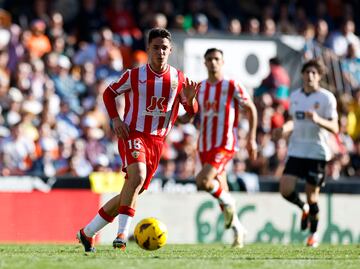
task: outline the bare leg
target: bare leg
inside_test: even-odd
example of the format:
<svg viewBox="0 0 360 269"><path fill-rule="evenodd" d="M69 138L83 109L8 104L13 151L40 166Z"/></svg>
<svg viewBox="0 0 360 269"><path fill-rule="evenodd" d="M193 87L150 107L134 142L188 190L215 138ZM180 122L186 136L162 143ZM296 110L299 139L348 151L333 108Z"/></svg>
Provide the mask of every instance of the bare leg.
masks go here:
<svg viewBox="0 0 360 269"><path fill-rule="evenodd" d="M294 192L296 186L297 178L297 177L289 175L283 175L280 179L280 193L281 193L283 197L287 197L292 193Z"/></svg>
<svg viewBox="0 0 360 269"><path fill-rule="evenodd" d="M117 237L113 242L113 248L119 248L123 250L126 248L126 242L128 237L129 231L130 226L135 213L136 203L139 194L143 187L146 177L147 169L145 163L138 162L140 163L133 163L127 167L127 172L128 178L125 182L122 190L120 194L119 213L119 220L118 233Z"/></svg>
<svg viewBox="0 0 360 269"><path fill-rule="evenodd" d="M300 198L298 194L295 190L296 187L297 177L289 175L283 175L280 179L280 192L283 197L290 202L296 205L302 210L303 210L305 204Z"/></svg>
<svg viewBox="0 0 360 269"><path fill-rule="evenodd" d="M221 172L223 173L217 174L217 176L216 177L220 183L220 187L221 186L223 190L228 191L229 191L229 188L227 180L227 176L225 171Z"/></svg>
<svg viewBox="0 0 360 269"><path fill-rule="evenodd" d="M197 185L199 190L204 190L208 192L209 192L214 188L214 184L213 180L215 179L217 175L217 171L216 168L215 168L209 164L205 164L201 170L196 177L196 183Z"/></svg>
<svg viewBox="0 0 360 269"><path fill-rule="evenodd" d="M120 194L118 194L107 202L103 207L104 211L109 215L113 217L116 217L118 214L118 207L120 203Z"/></svg>
<svg viewBox="0 0 360 269"><path fill-rule="evenodd" d="M146 178L146 173L147 171L146 164L140 162L138 163L134 163L128 166L127 168L128 178L125 182L121 192L120 195L120 201L119 205L122 206L128 206L134 208L136 207L136 201L144 183Z"/></svg>

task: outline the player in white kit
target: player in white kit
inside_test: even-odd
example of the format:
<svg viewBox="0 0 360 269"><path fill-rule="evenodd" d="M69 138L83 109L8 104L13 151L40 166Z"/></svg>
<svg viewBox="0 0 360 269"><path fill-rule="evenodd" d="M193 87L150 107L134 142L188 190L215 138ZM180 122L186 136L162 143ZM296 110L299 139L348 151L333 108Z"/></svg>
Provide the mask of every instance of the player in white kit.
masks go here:
<svg viewBox="0 0 360 269"><path fill-rule="evenodd" d="M317 231L319 216L318 197L319 199L320 186L323 184L325 176L325 167L328 161L332 158L332 154L328 144L331 133L337 133L339 129L336 98L331 92L321 87L320 82L325 70L324 65L318 60L314 59L305 63L302 68L303 87L292 92L290 98L290 109L289 113L292 119L288 121L280 128L274 130L274 137L279 138L291 133L289 140L288 153L288 158L283 175L280 179L280 192L285 199L296 205L302 210L301 229L305 230L310 227L310 233L306 244L311 247L317 247L319 243ZM296 191L296 183L298 179L305 179L305 188L307 203L303 202Z"/></svg>

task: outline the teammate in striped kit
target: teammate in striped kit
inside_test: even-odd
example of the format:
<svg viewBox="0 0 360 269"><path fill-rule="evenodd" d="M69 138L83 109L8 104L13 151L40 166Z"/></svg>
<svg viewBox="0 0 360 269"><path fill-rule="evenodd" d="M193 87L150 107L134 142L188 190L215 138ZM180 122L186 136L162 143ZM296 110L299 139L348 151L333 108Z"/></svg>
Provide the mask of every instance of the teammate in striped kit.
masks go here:
<svg viewBox="0 0 360 269"><path fill-rule="evenodd" d="M290 99L290 115L293 119L288 121L280 128L274 130L274 138L276 139L287 135L292 132L289 139L288 154L288 158L283 175L280 179L280 191L283 197L290 202L296 205L302 210L301 229L305 230L310 227L310 234L307 240L307 245L311 247L317 247L319 243L317 231L319 212L318 203L320 188L324 181L326 164L331 158L332 153L328 144L330 133L336 134L339 130L335 96L330 92L320 86L321 78L325 71L325 68L319 60L314 59L307 62L302 66L303 87L292 92ZM305 180L305 190L307 198L307 203L303 202L296 191L296 183L299 178Z"/></svg>
<svg viewBox="0 0 360 269"><path fill-rule="evenodd" d="M238 218L236 213L235 202L228 190L228 186L226 178L225 165L232 159L236 149L238 116L241 110L248 112L250 129L249 130L247 148L250 159L256 159L257 155L256 133L257 123L257 111L254 104L246 90L241 84L233 80L224 78L223 69L224 62L223 57L223 53L220 49L214 48L209 48L204 55L205 61L205 65L208 72L208 79L201 82L197 98L199 104L200 120L200 134L198 144L198 148L200 157L203 167L196 177L196 181L199 189L207 191L218 200L224 215L225 228L233 228L235 236L233 244L234 247L243 247L245 230ZM189 116L187 115L180 118L183 123L189 120Z"/></svg>
<svg viewBox="0 0 360 269"><path fill-rule="evenodd" d="M113 130L119 138L118 145L120 156L123 162L123 169L126 174L126 179L120 194L113 198L102 207L90 223L78 232L77 237L84 247L86 252L91 252L95 251L93 239L97 232L119 215L119 224L118 235L112 244L114 248L125 249L131 221L135 213L136 200L139 194L147 189L151 179L158 166L162 151L164 140L176 120L180 102L191 116L197 112L198 106L195 96L198 89L198 84L184 77L183 73L171 66L167 62L172 49L171 42L171 34L165 29L155 28L149 32L147 53L149 57L149 63L145 65L126 71L118 81L108 86L103 95L105 105L111 120ZM124 119L120 119L116 107L115 98L121 94L125 94L125 110Z"/></svg>

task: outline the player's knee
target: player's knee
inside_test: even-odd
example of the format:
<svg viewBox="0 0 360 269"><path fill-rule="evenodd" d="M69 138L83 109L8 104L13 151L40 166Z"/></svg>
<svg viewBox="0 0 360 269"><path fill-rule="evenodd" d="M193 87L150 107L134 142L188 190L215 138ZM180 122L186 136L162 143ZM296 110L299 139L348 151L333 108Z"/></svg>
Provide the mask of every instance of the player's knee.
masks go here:
<svg viewBox="0 0 360 269"><path fill-rule="evenodd" d="M137 189L141 189L141 188L143 185L145 181L145 177L144 177L140 175L135 175L137 176L133 176L130 180L129 178L131 187L135 190Z"/></svg>
<svg viewBox="0 0 360 269"><path fill-rule="evenodd" d="M309 209L310 207L309 211L310 215L317 215L319 212L319 208L317 203L312 203L314 204L309 204Z"/></svg>
<svg viewBox="0 0 360 269"><path fill-rule="evenodd" d="M280 193L284 199L288 200L288 198L292 193L293 191L286 188L280 186Z"/></svg>
<svg viewBox="0 0 360 269"><path fill-rule="evenodd" d="M298 193L292 190L291 191L287 190L283 192L281 192L282 197L285 199L290 202L294 202L297 198L298 200Z"/></svg>
<svg viewBox="0 0 360 269"><path fill-rule="evenodd" d="M197 177L196 179L197 187L199 190L203 190L208 191L212 189L211 182L208 178L201 176L202 177Z"/></svg>
<svg viewBox="0 0 360 269"><path fill-rule="evenodd" d="M293 188L289 188L286 184L280 184L279 187L279 191L283 197L283 198L288 199L286 198L292 194L294 190Z"/></svg>

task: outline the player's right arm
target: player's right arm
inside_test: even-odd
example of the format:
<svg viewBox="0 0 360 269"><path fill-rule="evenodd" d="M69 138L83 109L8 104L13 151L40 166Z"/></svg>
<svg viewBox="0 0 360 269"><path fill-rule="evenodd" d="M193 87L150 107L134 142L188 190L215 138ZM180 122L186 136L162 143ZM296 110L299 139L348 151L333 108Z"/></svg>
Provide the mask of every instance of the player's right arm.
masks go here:
<svg viewBox="0 0 360 269"><path fill-rule="evenodd" d="M177 122L181 124L186 124L192 122L193 122L193 121L195 114L191 114L187 113L186 114L179 116L178 115Z"/></svg>
<svg viewBox="0 0 360 269"><path fill-rule="evenodd" d="M280 138L288 136L293 130L294 126L294 122L293 120L289 120L281 127L274 129L273 134L273 138L276 140L280 139Z"/></svg>
<svg viewBox="0 0 360 269"><path fill-rule="evenodd" d="M111 84L106 88L103 94L103 100L107 111L111 121L111 125L114 132L118 137L124 139L128 137L129 133L129 126L120 119L117 109L115 100L117 96L131 89L130 84L131 86L130 79L130 71L126 71L121 77L118 81Z"/></svg>
<svg viewBox="0 0 360 269"><path fill-rule="evenodd" d="M248 115L249 123L249 132L247 142L247 146L246 146L249 154L249 158L252 160L256 160L257 158L257 153L256 132L258 123L257 110L254 103L250 97L247 91L244 86L240 83L238 82L234 82L235 84L234 98L238 101L240 108L242 108L246 110Z"/></svg>

